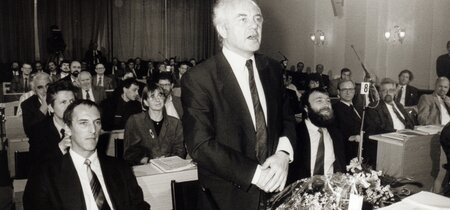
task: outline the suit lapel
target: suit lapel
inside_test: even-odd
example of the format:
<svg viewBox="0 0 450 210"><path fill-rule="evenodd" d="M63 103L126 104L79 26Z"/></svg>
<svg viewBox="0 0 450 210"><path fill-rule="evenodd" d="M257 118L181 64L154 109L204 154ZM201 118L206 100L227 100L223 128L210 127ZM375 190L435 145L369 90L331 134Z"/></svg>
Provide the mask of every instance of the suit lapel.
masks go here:
<svg viewBox="0 0 450 210"><path fill-rule="evenodd" d="M233 110L228 113L235 113L237 117L242 118L244 130L249 139L255 139L255 131L249 110L247 106L246 102L236 78L233 72L230 65L223 54L222 52L216 56L217 81L218 81L217 85L220 91L223 95L230 108Z"/></svg>
<svg viewBox="0 0 450 210"><path fill-rule="evenodd" d="M70 207L70 209L86 209L86 206L80 181L76 170L70 155L68 153L63 156L61 163L61 173L55 175L60 177L60 179L55 179L61 182L56 184L59 188L61 197L61 202L66 206Z"/></svg>
<svg viewBox="0 0 450 210"><path fill-rule="evenodd" d="M390 114L388 108L387 110L387 105L382 101L380 101L381 109L381 111L385 118L389 120L385 121L389 124L386 125L386 128L390 128L394 129L393 120Z"/></svg>

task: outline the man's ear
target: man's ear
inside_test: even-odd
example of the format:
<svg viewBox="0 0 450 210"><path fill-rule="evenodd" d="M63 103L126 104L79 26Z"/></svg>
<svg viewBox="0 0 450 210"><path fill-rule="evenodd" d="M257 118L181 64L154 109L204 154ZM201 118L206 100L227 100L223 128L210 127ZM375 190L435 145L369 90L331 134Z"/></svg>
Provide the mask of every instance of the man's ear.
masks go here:
<svg viewBox="0 0 450 210"><path fill-rule="evenodd" d="M227 38L227 31L226 24L221 24L217 26L216 25L216 29L219 34L222 38Z"/></svg>
<svg viewBox="0 0 450 210"><path fill-rule="evenodd" d="M52 113L54 113L54 110L51 104L48 104L48 111Z"/></svg>

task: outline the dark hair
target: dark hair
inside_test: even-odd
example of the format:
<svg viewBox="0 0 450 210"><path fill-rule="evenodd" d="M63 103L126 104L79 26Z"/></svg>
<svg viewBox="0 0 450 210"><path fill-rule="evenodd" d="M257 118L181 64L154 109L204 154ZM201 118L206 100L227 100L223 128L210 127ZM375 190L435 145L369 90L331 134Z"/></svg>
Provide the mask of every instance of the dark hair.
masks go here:
<svg viewBox="0 0 450 210"><path fill-rule="evenodd" d="M311 107L310 106L309 98L311 94L315 92L319 92L325 94L325 95L329 95L327 91L324 88L320 87L316 87L318 88L313 88L306 91L305 92L302 96L301 99L301 103L302 101L303 106L307 107Z"/></svg>
<svg viewBox="0 0 450 210"><path fill-rule="evenodd" d="M67 107L64 113L63 118L64 123L71 127L72 123L72 120L73 112L76 107L80 105L84 105L90 107L95 107L100 113L100 108L96 103L91 101L92 100L78 99L80 100L76 100Z"/></svg>
<svg viewBox="0 0 450 210"><path fill-rule="evenodd" d="M151 94L157 90L158 90L162 93L164 92L162 88L163 87L161 87L155 83L154 82L150 82L143 90L142 95L142 106L145 110L149 110L149 107L143 102L146 101Z"/></svg>
<svg viewBox="0 0 450 210"><path fill-rule="evenodd" d="M67 60L63 59L65 60L62 60L59 66L61 68L64 63L70 64L69 65L70 67L71 61ZM55 64L56 64L56 63L55 62Z"/></svg>
<svg viewBox="0 0 450 210"><path fill-rule="evenodd" d="M319 82L323 79L322 78L318 73L315 73L308 75L308 85L310 81L315 81Z"/></svg>
<svg viewBox="0 0 450 210"><path fill-rule="evenodd" d="M187 61L183 61L179 63L179 67L181 67L183 65L187 65L189 67L194 67L191 65L193 64Z"/></svg>
<svg viewBox="0 0 450 210"><path fill-rule="evenodd" d="M139 86L139 85L138 81L134 78L129 78L122 81L122 87L127 88L131 88L129 87L133 84L137 86Z"/></svg>
<svg viewBox="0 0 450 210"><path fill-rule="evenodd" d="M409 80L412 81L414 77L412 72L410 70L404 69L406 70L402 70L399 74L398 77L399 77L404 73L408 73L409 75Z"/></svg>
<svg viewBox="0 0 450 210"><path fill-rule="evenodd" d="M126 64L133 63L134 64L135 63L134 59L128 59L128 62L127 60Z"/></svg>
<svg viewBox="0 0 450 210"><path fill-rule="evenodd" d="M56 98L57 93L61 91L70 91L74 93L74 96L77 89L71 82L64 80L59 80L53 83L50 83L47 90L46 99L47 104L51 104L52 106L55 104L53 104Z"/></svg>
<svg viewBox="0 0 450 210"><path fill-rule="evenodd" d="M345 72L350 72L351 74L351 70L347 68L343 68L342 70L341 68L341 75Z"/></svg>
<svg viewBox="0 0 450 210"><path fill-rule="evenodd" d="M161 72L158 77L158 80L156 81L163 80L168 80L172 85L174 81L173 82L173 78L172 73L168 72Z"/></svg>

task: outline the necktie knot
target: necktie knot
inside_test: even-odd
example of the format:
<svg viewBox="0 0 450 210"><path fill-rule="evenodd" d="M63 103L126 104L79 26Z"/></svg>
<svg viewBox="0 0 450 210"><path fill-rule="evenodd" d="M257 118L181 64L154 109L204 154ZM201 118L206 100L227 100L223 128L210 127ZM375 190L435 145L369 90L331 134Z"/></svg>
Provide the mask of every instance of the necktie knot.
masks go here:
<svg viewBox="0 0 450 210"><path fill-rule="evenodd" d="M87 158L84 162L84 164L88 166L89 168L91 164L91 161L88 159Z"/></svg>
<svg viewBox="0 0 450 210"><path fill-rule="evenodd" d="M246 61L246 64L245 64L249 72L249 74L253 75L253 61L250 59Z"/></svg>
<svg viewBox="0 0 450 210"><path fill-rule="evenodd" d="M322 136L323 134L323 128L319 128L318 131Z"/></svg>

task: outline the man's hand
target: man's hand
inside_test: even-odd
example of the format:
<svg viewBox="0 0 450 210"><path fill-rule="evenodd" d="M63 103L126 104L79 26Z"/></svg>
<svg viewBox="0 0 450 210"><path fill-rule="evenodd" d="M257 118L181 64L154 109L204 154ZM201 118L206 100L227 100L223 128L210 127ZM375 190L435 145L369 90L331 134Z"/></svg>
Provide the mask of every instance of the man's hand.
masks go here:
<svg viewBox="0 0 450 210"><path fill-rule="evenodd" d="M70 136L67 136L61 140L58 144L58 145L60 149L63 154L63 155L67 153L67 150L70 146L71 148L71 141Z"/></svg>
<svg viewBox="0 0 450 210"><path fill-rule="evenodd" d="M41 112L45 115L47 114L48 110L48 106L46 100L46 96L42 96L44 95L37 94L38 98L39 97L41 104L40 108L39 108Z"/></svg>
<svg viewBox="0 0 450 210"><path fill-rule="evenodd" d="M352 142L360 142L361 140L361 136L359 135L352 135L354 136L350 136L348 140Z"/></svg>
<svg viewBox="0 0 450 210"><path fill-rule="evenodd" d="M289 160L289 156L285 153L279 151L273 155L268 158L264 163L261 168L261 176L256 185L261 189L266 192L270 192L279 191L283 190L286 183L288 171Z"/></svg>

